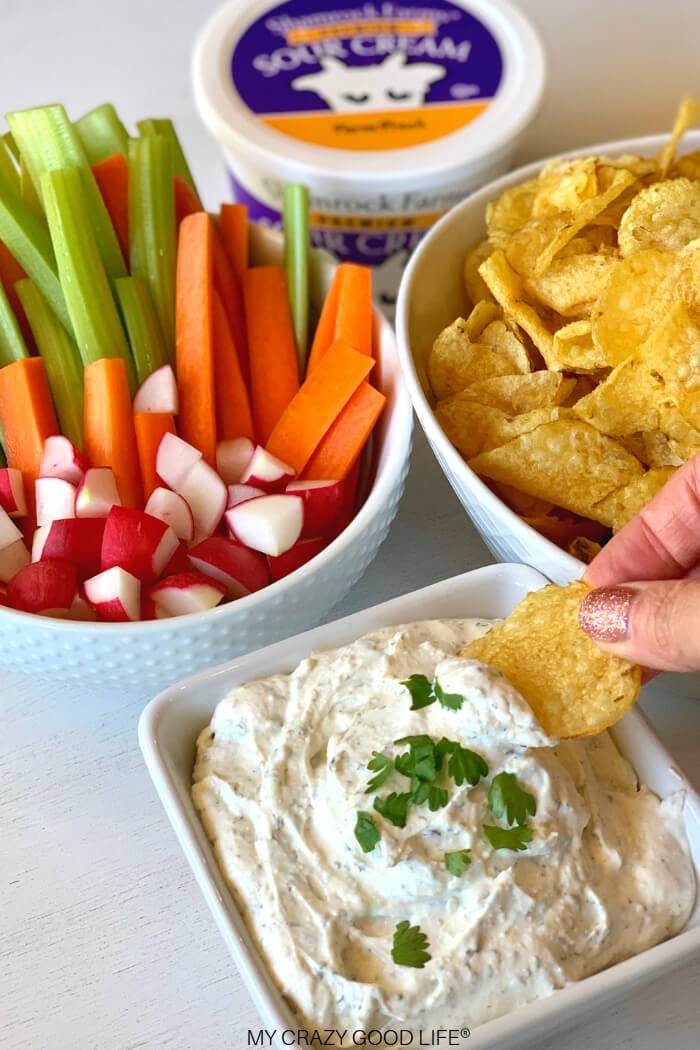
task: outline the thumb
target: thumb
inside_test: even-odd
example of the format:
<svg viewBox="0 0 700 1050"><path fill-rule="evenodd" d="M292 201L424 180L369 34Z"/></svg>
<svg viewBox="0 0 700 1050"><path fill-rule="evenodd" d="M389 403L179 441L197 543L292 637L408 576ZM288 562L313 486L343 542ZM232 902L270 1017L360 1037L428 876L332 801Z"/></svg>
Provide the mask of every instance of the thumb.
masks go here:
<svg viewBox="0 0 700 1050"><path fill-rule="evenodd" d="M582 601L579 616L580 626L591 638L603 644L605 648L631 661L656 670L700 671L700 581L686 578L678 580L644 581L594 589Z"/></svg>

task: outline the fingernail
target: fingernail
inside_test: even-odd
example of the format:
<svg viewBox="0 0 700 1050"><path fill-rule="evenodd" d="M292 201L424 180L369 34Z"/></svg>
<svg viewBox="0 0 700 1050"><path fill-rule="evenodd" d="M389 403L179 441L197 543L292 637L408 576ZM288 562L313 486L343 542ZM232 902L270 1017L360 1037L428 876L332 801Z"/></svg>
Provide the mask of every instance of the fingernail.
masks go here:
<svg viewBox="0 0 700 1050"><path fill-rule="evenodd" d="M589 636L598 641L611 643L625 640L628 636L631 605L635 593L633 589L621 586L595 588L583 599L579 612L579 624Z"/></svg>

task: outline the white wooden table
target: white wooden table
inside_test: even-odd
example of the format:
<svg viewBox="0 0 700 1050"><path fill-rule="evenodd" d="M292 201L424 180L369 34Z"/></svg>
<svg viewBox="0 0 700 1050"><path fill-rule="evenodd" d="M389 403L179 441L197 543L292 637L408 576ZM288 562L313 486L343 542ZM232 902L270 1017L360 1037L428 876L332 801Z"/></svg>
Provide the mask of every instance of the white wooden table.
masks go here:
<svg viewBox="0 0 700 1050"><path fill-rule="evenodd" d="M0 1043L1 1050L240 1050L259 1024L153 792L136 745L136 722L149 694L84 691L43 684L25 675L5 675L0 682ZM127 123L148 115L174 115L205 200L212 205L227 194L218 153L200 125L192 103L188 67L192 36L214 4L209 0L123 0L117 5L94 0L1 0L0 5L0 95L3 111L60 100L76 115L105 100L114 101ZM681 93L700 89L697 67L700 9L696 0L622 2L521 0L543 33L551 62L548 98L521 154L524 160L586 142L661 130L669 124ZM435 465L422 437L418 434L406 494L390 536L369 572L337 611L338 616L491 560ZM537 1050L698 1050L700 962L650 987ZM669 695L661 681L649 688L643 704L680 764L700 783L700 702Z"/></svg>

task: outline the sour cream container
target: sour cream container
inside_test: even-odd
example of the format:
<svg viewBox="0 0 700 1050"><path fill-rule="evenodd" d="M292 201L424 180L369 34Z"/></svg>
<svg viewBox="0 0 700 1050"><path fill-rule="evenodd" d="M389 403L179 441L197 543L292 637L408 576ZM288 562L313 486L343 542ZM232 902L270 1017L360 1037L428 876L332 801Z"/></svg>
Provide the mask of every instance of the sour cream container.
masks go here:
<svg viewBox="0 0 700 1050"><path fill-rule="evenodd" d="M471 191L506 170L541 100L545 78L544 53L538 36L525 17L505 0L336 0L286 0L230 1L214 14L197 40L193 63L195 97L201 117L224 152L234 199L247 204L252 221L279 225L283 184L302 181L310 189L312 240L341 259L375 266L375 295L391 306L405 261L426 230L442 214Z"/></svg>

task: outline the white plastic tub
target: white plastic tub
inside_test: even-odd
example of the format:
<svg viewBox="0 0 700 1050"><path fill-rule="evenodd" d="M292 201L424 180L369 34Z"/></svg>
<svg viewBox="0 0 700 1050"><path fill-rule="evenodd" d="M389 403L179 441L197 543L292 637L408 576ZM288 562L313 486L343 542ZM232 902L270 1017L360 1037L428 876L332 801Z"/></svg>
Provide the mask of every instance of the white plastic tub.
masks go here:
<svg viewBox="0 0 700 1050"><path fill-rule="evenodd" d="M393 300L404 263L429 225L467 193L506 170L541 98L544 82L544 54L538 37L523 15L505 0L341 0L332 6L322 0L253 1L230 0L206 25L195 48L193 73L196 99L201 116L224 153L235 198L247 204L253 221L279 223L284 182L301 181L311 190L313 241L343 259L376 266L376 294L389 306Z"/></svg>

